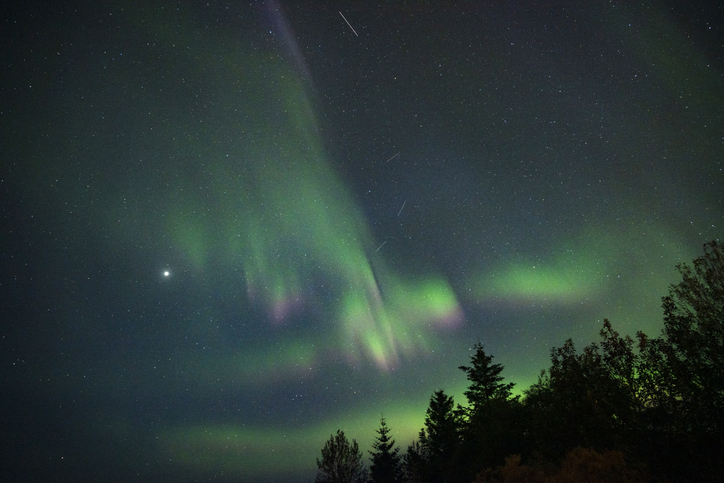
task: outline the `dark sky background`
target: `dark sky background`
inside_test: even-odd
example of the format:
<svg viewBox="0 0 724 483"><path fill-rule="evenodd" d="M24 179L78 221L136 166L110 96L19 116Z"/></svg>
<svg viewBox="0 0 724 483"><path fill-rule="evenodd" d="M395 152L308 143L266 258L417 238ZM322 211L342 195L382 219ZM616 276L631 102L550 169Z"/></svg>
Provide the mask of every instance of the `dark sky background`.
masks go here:
<svg viewBox="0 0 724 483"><path fill-rule="evenodd" d="M658 335L662 327L660 299L678 278L674 266L700 256L703 243L721 237L724 224L724 40L720 2L513 1L505 2L230 2L119 2L4 2L0 27L0 346L1 480L23 475L34 481L310 481L316 472L315 460L330 434L341 428L367 452L383 413L403 452L420 430L432 391L443 388L462 404L466 381L458 366L469 362L470 349L477 341L505 367L503 375L524 391L549 364L549 350L571 337L579 348L597 339L604 317L621 333Z"/></svg>

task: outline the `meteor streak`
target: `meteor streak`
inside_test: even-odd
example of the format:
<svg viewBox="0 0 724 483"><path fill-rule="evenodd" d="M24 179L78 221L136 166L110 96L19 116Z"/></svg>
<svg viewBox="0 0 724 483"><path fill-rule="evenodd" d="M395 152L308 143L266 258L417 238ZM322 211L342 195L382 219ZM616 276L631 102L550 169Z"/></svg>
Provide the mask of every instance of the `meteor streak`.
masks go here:
<svg viewBox="0 0 724 483"><path fill-rule="evenodd" d="M399 211L397 216L399 217L402 211L403 210L406 203L406 199L403 203L403 204Z"/></svg>
<svg viewBox="0 0 724 483"><path fill-rule="evenodd" d="M355 30L347 20L344 15L343 15L341 11L339 11L340 14L344 20L356 36L358 36L357 32Z"/></svg>
<svg viewBox="0 0 724 483"><path fill-rule="evenodd" d="M400 152L398 152L398 153L389 158L386 162L388 162L400 155Z"/></svg>

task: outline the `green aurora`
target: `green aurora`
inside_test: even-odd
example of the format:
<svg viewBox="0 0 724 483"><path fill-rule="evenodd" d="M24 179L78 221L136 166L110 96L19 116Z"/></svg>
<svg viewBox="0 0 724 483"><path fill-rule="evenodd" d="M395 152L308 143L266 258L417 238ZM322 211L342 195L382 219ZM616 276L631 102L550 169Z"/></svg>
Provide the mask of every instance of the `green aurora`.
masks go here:
<svg viewBox="0 0 724 483"><path fill-rule="evenodd" d="M576 13L603 25L585 41L610 54L625 48L602 41L615 36L658 82L655 100L606 84L594 93L577 74L577 62L520 63L531 80L527 95L507 49L526 44L507 31L476 56L467 35L417 44L430 25L419 31L372 7L347 15L362 36L355 39L334 10L318 12L266 1L247 31L237 31L235 20L205 25L199 4L152 10L116 1L117 33L144 54L108 54L88 40L94 62L71 73L43 114L55 131L47 138L29 131L15 154L29 188L6 176L9 198L36 202L21 210L21 229L7 230L38 261L38 271L2 284L30 298L17 313L39 313L32 335L3 334L7 386L27 387L27 400L52 401L54 421L64 421L62 408L98 404L77 417L90 441L129 447L131 475L145 464L156 474L220 480L239 478L264 481L310 476L325 440L338 428L368 450L382 413L403 451L418 435L432 391L441 387L463 404L466 381L457 367L468 362L468 349L481 340L521 394L548 363L549 350L571 336L579 347L596 338L605 317L623 334L661 331L660 299L676 278L675 264L692 260L722 224L721 190L698 186L721 179L721 148L704 128L679 129L672 119L699 108L707 126L721 125L721 78L671 18L655 14L636 31L628 27L637 9L594 7ZM84 452L65 442L37 451L37 461L52 461L52 472L74 458L84 464ZM398 143L387 140L391 117L415 134ZM52 40L43 56L65 61L66 47ZM338 153L373 145L359 157L360 170ZM395 25L382 35L364 31L380 17ZM538 190L549 201L533 215L526 212ZM451 147L448 166L423 153ZM406 64L367 53L366 48L413 59ZM448 112L436 108L435 99L451 95L457 100ZM336 102L322 76L341 77ZM48 355L7 349L18 340ZM548 49L563 52L581 39L564 39ZM689 174L691 158L702 159L701 178ZM563 94L547 105L537 94L544 91ZM359 102L359 110L346 125L338 121ZM658 151L638 139L654 139L669 148ZM73 92L73 78L95 80ZM592 112L595 96L612 100ZM532 167L524 182L516 178L523 165ZM13 123L4 123L2 135L11 140ZM461 185L423 184L452 178ZM597 145L567 150L569 137L582 146ZM21 267L20 258L7 257L8 266ZM559 149L555 162L540 154ZM366 68L361 84L347 85ZM627 66L619 57L600 61ZM294 16L294 33L283 12ZM525 135L513 138L511 124ZM660 157L643 162L650 150ZM21 278L29 289L14 289ZM455 207L444 203L459 194ZM497 16L486 20L492 32Z"/></svg>

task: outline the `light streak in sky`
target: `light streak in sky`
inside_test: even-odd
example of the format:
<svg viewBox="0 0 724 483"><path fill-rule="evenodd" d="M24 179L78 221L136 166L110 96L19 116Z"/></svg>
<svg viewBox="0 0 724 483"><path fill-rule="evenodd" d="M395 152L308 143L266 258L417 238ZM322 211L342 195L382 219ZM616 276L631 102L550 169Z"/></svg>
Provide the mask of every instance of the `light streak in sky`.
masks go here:
<svg viewBox="0 0 724 483"><path fill-rule="evenodd" d="M355 30L347 20L344 15L343 15L341 11L339 11L340 14L350 28L356 36L358 36L357 32Z"/></svg>
<svg viewBox="0 0 724 483"><path fill-rule="evenodd" d="M404 201L402 206L398 212L397 216L399 217L401 213L405 206L406 202L406 200Z"/></svg>
<svg viewBox="0 0 724 483"><path fill-rule="evenodd" d="M386 162L388 162L400 155L400 152L397 153L388 159L387 160Z"/></svg>

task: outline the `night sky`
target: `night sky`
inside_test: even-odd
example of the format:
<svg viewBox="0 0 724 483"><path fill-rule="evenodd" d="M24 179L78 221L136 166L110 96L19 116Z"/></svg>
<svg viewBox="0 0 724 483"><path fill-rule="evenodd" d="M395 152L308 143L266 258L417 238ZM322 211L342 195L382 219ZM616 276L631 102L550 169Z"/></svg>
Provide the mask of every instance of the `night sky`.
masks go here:
<svg viewBox="0 0 724 483"><path fill-rule="evenodd" d="M403 452L419 432L432 391L443 388L462 404L466 380L458 365L469 363L472 345L481 341L520 393L549 365L549 351L571 337L579 348L597 339L605 317L621 334L661 333L661 298L678 278L675 266L703 254L702 245L724 234L724 32L720 2L512 1L424 2L132 2L4 2L0 27L0 431L0 480L22 475L36 481L310 481L325 441L339 428L368 451L383 414Z"/></svg>

